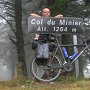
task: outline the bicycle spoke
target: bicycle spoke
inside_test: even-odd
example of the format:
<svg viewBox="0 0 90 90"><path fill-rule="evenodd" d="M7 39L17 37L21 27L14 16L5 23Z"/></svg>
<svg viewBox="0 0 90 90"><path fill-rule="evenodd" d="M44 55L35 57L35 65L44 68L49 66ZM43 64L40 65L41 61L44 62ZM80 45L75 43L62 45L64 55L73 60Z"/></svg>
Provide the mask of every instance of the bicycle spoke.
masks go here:
<svg viewBox="0 0 90 90"><path fill-rule="evenodd" d="M60 60L55 56L55 57L52 62L51 64L46 63L41 65L38 65L35 61L36 59L33 60L32 65L32 72L33 74L38 80L43 81L52 81L59 77L60 74L62 69L60 68L62 65Z"/></svg>

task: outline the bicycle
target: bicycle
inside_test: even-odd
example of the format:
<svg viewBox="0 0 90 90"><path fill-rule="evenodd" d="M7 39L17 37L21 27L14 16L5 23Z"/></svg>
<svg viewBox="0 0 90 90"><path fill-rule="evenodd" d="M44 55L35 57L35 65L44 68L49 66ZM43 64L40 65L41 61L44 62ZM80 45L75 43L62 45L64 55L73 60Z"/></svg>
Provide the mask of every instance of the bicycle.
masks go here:
<svg viewBox="0 0 90 90"><path fill-rule="evenodd" d="M37 59L35 57L32 61L31 66L31 71L34 77L40 81L47 82L53 81L57 79L60 75L60 74L64 72L68 72L72 71L73 67L73 63L85 52L88 53L90 50L90 40L87 40L84 44L72 45L74 44L66 45L60 45L56 36L56 40L57 44L54 52L50 52L49 55L50 56L49 61L51 61L44 64L38 65L36 62ZM62 50L63 47L67 47L68 46L72 47L76 46L76 47L80 46L84 47L83 50L81 50L75 58L71 61L69 60L71 60L69 56L67 60L66 59L66 58L63 53ZM58 50L59 49L63 58L63 60L59 58L57 54ZM64 61L66 62L63 62Z"/></svg>

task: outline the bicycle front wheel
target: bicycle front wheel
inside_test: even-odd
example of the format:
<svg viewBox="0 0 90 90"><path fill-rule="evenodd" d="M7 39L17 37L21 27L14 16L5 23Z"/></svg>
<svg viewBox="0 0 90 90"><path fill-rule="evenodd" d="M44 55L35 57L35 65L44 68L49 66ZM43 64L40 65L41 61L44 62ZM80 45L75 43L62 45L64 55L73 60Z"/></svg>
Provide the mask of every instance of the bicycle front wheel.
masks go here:
<svg viewBox="0 0 90 90"><path fill-rule="evenodd" d="M61 70L61 68L62 64L60 59L56 56L55 56L51 63L52 64L48 64L48 62L45 64L37 64L36 61L38 59L34 58L36 59L33 59L32 63L31 67L32 65L31 70L32 68L32 73L36 79L38 79L40 81L46 82L53 81L57 79L61 73L62 68Z"/></svg>

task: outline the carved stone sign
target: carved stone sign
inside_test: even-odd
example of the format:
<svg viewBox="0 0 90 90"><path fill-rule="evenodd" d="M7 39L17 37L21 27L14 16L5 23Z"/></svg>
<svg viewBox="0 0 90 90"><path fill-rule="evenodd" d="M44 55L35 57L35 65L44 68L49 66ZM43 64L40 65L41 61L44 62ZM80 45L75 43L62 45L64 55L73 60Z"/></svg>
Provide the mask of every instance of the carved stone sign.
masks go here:
<svg viewBox="0 0 90 90"><path fill-rule="evenodd" d="M34 17L30 16L29 18L28 16L28 32L33 33L53 33L68 34L79 34L83 33L84 30L83 25L83 19L81 18L67 17L60 18L50 17Z"/></svg>

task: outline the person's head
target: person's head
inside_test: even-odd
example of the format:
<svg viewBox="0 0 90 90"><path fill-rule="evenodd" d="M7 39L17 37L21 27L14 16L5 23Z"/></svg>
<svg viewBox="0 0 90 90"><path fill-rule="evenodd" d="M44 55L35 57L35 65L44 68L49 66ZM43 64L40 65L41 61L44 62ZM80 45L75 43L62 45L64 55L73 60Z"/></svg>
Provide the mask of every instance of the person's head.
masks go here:
<svg viewBox="0 0 90 90"><path fill-rule="evenodd" d="M44 8L42 11L42 16L47 17L51 16L50 15L50 11L49 8Z"/></svg>

